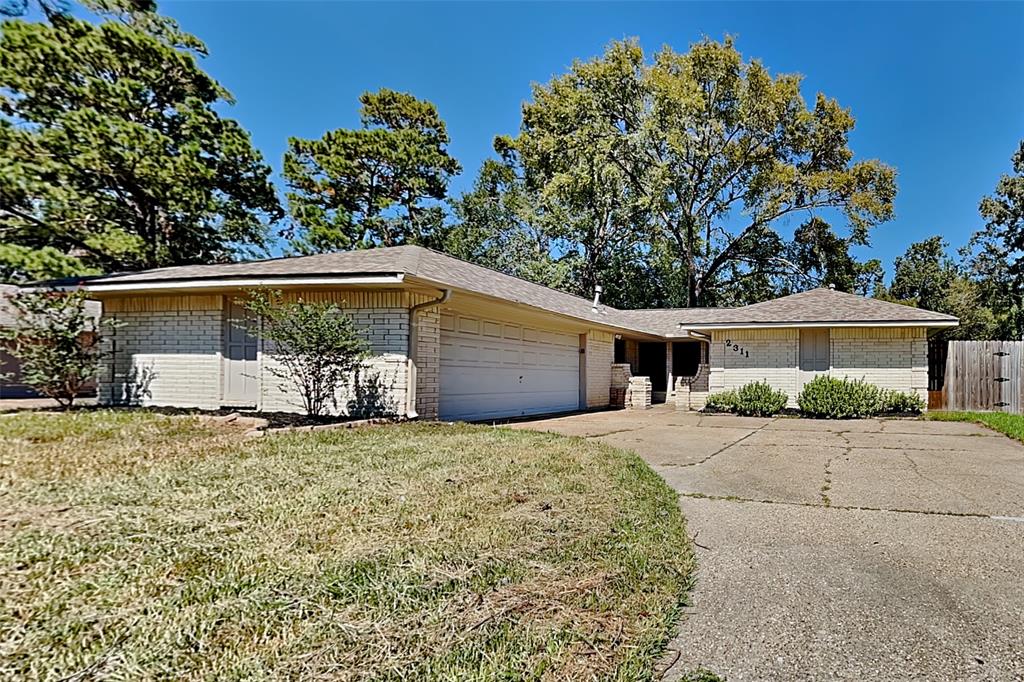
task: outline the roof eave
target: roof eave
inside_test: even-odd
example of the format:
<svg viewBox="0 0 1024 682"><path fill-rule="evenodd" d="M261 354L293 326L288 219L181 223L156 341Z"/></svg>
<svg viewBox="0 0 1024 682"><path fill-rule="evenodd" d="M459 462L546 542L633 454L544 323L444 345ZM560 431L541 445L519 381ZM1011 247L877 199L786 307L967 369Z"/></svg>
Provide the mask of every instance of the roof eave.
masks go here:
<svg viewBox="0 0 1024 682"><path fill-rule="evenodd" d="M382 273L370 275L338 275L230 277L117 282L87 281L71 285L61 285L54 287L37 287L67 291L82 290L88 293L149 293L153 292L206 289L210 290L246 287L330 286L334 285L367 286L401 285L404 280L404 273Z"/></svg>
<svg viewBox="0 0 1024 682"><path fill-rule="evenodd" d="M943 328L955 327L959 325L959 319L948 319L944 320L900 320L878 321L789 321L745 323L680 324L688 330L698 331L705 330L710 331L728 329L750 329L793 328L801 327L810 328L821 328L842 327L853 328L876 327L910 327Z"/></svg>

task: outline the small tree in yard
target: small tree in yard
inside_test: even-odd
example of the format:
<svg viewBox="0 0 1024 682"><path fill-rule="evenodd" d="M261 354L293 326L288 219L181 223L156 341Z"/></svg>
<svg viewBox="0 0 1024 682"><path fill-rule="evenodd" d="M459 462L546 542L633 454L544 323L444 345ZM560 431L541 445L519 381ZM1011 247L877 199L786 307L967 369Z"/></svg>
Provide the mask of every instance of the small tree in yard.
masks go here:
<svg viewBox="0 0 1024 682"><path fill-rule="evenodd" d="M304 409L309 416L318 417L325 415L328 405L337 408L337 389L348 386L361 362L368 354L367 344L361 337L351 318L334 303L308 302L301 300L287 301L279 290L253 290L240 302L254 317L262 337L274 345L274 354L281 366L268 366L269 372L297 389L301 397Z"/></svg>
<svg viewBox="0 0 1024 682"><path fill-rule="evenodd" d="M20 361L23 381L42 394L55 400L63 407L71 407L76 397L85 385L96 377L100 360L102 356L100 326L114 323L110 321L99 322L88 314L85 307L86 295L81 292L70 293L51 291L21 293L8 298L18 318L16 327L0 331L0 337L13 355Z"/></svg>

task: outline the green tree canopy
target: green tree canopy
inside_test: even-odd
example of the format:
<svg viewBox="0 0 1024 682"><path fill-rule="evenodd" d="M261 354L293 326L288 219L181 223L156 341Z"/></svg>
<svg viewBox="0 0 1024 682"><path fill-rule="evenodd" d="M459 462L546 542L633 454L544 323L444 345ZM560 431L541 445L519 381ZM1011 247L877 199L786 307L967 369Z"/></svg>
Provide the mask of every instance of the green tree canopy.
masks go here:
<svg viewBox="0 0 1024 682"><path fill-rule="evenodd" d="M681 279L668 288L678 305L708 305L734 299L736 291L759 291L762 283L794 274L794 263L784 257L788 241L778 232L778 225L793 216L842 219L849 232L836 247L868 244L870 229L891 217L896 188L894 170L879 161L855 161L847 140L855 122L850 112L820 93L810 108L801 97L799 75L772 75L759 61L744 61L730 38L721 43L704 39L682 55L666 47L648 61L636 41L613 42L601 58L573 64L569 72L533 89L533 101L524 104L520 135L498 143L517 150L527 180L547 211L564 215L565 237L595 261L635 260L658 254L660 276Z"/></svg>
<svg viewBox="0 0 1024 682"><path fill-rule="evenodd" d="M38 276L36 265L46 258L54 263L54 274L129 269L228 260L241 248L265 246L269 223L282 214L269 177L270 171L238 122L219 115L217 106L232 101L229 93L199 68L197 58L206 54L204 45L166 18L136 9L147 3L104 1L91 3L107 20L97 24L48 10L46 22L6 19L0 26L0 231L4 243L23 247L0 252L6 278Z"/></svg>
<svg viewBox="0 0 1024 682"><path fill-rule="evenodd" d="M788 246L788 259L793 265L793 274L788 277L791 283L786 288L789 293L816 286L830 286L840 291L870 296L882 285L884 274L881 262L876 258L861 263L850 253L851 239L839 236L829 224L820 218L812 218L796 229L792 242Z"/></svg>
<svg viewBox="0 0 1024 682"><path fill-rule="evenodd" d="M877 294L880 298L956 316L960 321L959 327L942 333L949 339L989 339L999 335L999 316L984 302L984 289L947 254L948 242L940 236L934 236L910 245L904 254L894 259L894 277L891 285L887 290L880 286Z"/></svg>
<svg viewBox="0 0 1024 682"><path fill-rule="evenodd" d="M983 198L978 209L987 225L973 236L971 241L962 251L968 270L981 289L983 299L1000 314L1000 337L1020 339L1024 333L1024 139L1012 157L1012 173L1003 175L998 182L994 194Z"/></svg>
<svg viewBox="0 0 1024 682"><path fill-rule="evenodd" d="M554 288L570 288L570 274L568 266L553 255L560 246L546 222L546 217L537 211L538 201L530 194L515 164L488 159L483 164L472 189L453 201L452 206L455 220L434 231L425 244L459 258L487 266L505 273Z"/></svg>
<svg viewBox="0 0 1024 682"><path fill-rule="evenodd" d="M289 187L288 204L293 225L290 231L294 250L307 253L381 245L390 246L422 241L442 223L444 212L439 202L446 198L449 180L462 170L458 162L447 152L448 132L434 105L405 93L384 89L374 93L364 93L360 98L362 128L329 130L319 141L290 137L282 171Z"/></svg>
<svg viewBox="0 0 1024 682"><path fill-rule="evenodd" d="M894 258L894 277L888 293L893 298L930 310L941 311L945 295L959 274L956 264L947 254L948 242L940 236L934 236L927 239L911 244L903 255Z"/></svg>

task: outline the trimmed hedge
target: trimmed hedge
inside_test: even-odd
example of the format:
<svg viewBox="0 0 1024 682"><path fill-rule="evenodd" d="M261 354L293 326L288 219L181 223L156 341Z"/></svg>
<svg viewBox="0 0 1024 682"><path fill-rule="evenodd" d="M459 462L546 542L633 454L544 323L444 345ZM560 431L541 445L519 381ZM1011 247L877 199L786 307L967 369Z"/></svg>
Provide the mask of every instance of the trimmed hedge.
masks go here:
<svg viewBox="0 0 1024 682"><path fill-rule="evenodd" d="M804 414L814 417L840 419L870 417L888 413L918 413L924 409L924 402L918 395L880 388L861 379L837 378L820 374L805 385L797 398L798 405Z"/></svg>
<svg viewBox="0 0 1024 682"><path fill-rule="evenodd" d="M710 411L734 412L741 415L750 416L771 416L779 413L785 408L788 398L785 392L774 389L766 382L751 382L734 391L725 391L713 394L708 397L705 408Z"/></svg>
<svg viewBox="0 0 1024 682"><path fill-rule="evenodd" d="M840 419L862 418L888 414L918 414L924 410L926 404L918 394L880 388L861 379L838 378L820 374L805 385L797 399L801 413L809 417ZM788 399L785 392L773 389L767 382L751 382L738 389L718 392L710 395L706 401L705 412L726 412L749 416L771 416L784 411Z"/></svg>

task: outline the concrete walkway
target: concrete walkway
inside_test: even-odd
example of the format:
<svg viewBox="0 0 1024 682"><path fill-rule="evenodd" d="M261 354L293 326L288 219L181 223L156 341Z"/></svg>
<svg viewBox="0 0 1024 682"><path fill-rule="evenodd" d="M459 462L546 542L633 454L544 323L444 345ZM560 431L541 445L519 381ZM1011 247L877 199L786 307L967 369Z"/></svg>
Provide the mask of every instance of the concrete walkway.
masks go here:
<svg viewBox="0 0 1024 682"><path fill-rule="evenodd" d="M661 407L644 412L592 413L512 425L585 437L636 451L678 491L699 558L698 583L678 638L672 642L666 680L703 667L731 680L1024 680L1024 445L976 425L908 420L829 421L702 416Z"/></svg>

